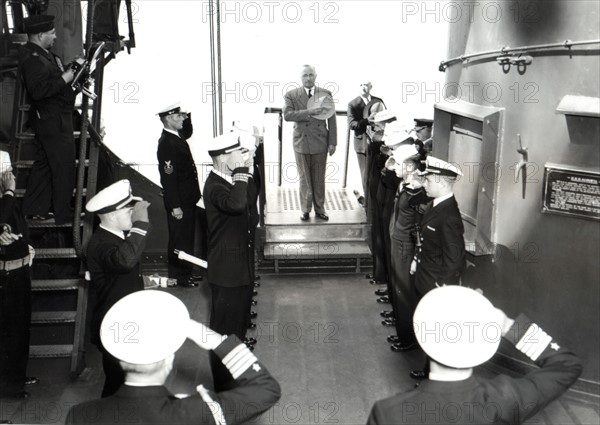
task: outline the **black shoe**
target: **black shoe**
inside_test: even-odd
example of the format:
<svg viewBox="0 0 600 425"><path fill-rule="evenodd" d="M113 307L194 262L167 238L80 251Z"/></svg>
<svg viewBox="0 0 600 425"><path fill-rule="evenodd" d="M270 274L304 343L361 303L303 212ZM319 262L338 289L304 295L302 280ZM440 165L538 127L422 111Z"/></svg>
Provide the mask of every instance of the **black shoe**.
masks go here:
<svg viewBox="0 0 600 425"><path fill-rule="evenodd" d="M26 377L25 380L25 385L33 385L38 383L39 382L39 378L37 377Z"/></svg>
<svg viewBox="0 0 600 425"><path fill-rule="evenodd" d="M381 317L386 318L393 318L394 316L394 312L390 310L385 310L380 313L380 315Z"/></svg>
<svg viewBox="0 0 600 425"><path fill-rule="evenodd" d="M373 279L374 276L373 273L369 273L365 275L365 278L368 279Z"/></svg>
<svg viewBox="0 0 600 425"><path fill-rule="evenodd" d="M54 214L50 212L49 212L45 214L37 214L30 216L25 217L30 220L37 221L44 221L49 220L54 218Z"/></svg>
<svg viewBox="0 0 600 425"><path fill-rule="evenodd" d="M254 338L246 338L242 341L247 345L255 345L257 342L258 341Z"/></svg>
<svg viewBox="0 0 600 425"><path fill-rule="evenodd" d="M391 318L389 319L385 319L381 322L383 326L394 326L396 325L396 321L395 318Z"/></svg>
<svg viewBox="0 0 600 425"><path fill-rule="evenodd" d="M428 375L425 371L421 370L414 370L409 373L410 377L414 379L419 380L427 379L428 377Z"/></svg>
<svg viewBox="0 0 600 425"><path fill-rule="evenodd" d="M13 422L8 420L0 420L0 424L13 424Z"/></svg>
<svg viewBox="0 0 600 425"><path fill-rule="evenodd" d="M256 281L257 281L261 280L261 276L260 275L256 275L254 279Z"/></svg>
<svg viewBox="0 0 600 425"><path fill-rule="evenodd" d="M392 351L397 352L404 352L411 351L417 348L417 344L415 343L398 343L394 344L390 347Z"/></svg>
<svg viewBox="0 0 600 425"><path fill-rule="evenodd" d="M389 297L385 296L383 296L379 298L378 297L377 302L380 303L385 304L389 304L390 302L390 301Z"/></svg>
<svg viewBox="0 0 600 425"><path fill-rule="evenodd" d="M396 335L390 335L387 337L387 341L390 343L395 344L400 343L400 337Z"/></svg>
<svg viewBox="0 0 600 425"><path fill-rule="evenodd" d="M375 295L380 296L388 296L389 294L388 290L386 289L378 289L374 291Z"/></svg>
<svg viewBox="0 0 600 425"><path fill-rule="evenodd" d="M190 288L194 287L198 287L200 285L190 277L188 278L177 279L177 286L182 287Z"/></svg>
<svg viewBox="0 0 600 425"><path fill-rule="evenodd" d="M256 311L251 311L250 314L250 318L252 318L252 319L257 317L258 315Z"/></svg>
<svg viewBox="0 0 600 425"><path fill-rule="evenodd" d="M316 217L325 221L327 221L329 220L329 216L325 213L315 213L315 215Z"/></svg>
<svg viewBox="0 0 600 425"><path fill-rule="evenodd" d="M254 282L254 287L259 287L262 285L258 282Z"/></svg>
<svg viewBox="0 0 600 425"><path fill-rule="evenodd" d="M387 285L387 283L385 282L372 279L368 282L372 285Z"/></svg>
<svg viewBox="0 0 600 425"><path fill-rule="evenodd" d="M254 289L253 292L253 296L257 296L258 295L258 291Z"/></svg>
<svg viewBox="0 0 600 425"><path fill-rule="evenodd" d="M250 322L247 328L250 329L255 329L257 326L255 322Z"/></svg>
<svg viewBox="0 0 600 425"><path fill-rule="evenodd" d="M309 213L303 213L300 217L301 221L308 221L309 219Z"/></svg>
<svg viewBox="0 0 600 425"><path fill-rule="evenodd" d="M246 345L247 347L250 351L254 351L254 347L255 349L254 345L248 344Z"/></svg>
<svg viewBox="0 0 600 425"><path fill-rule="evenodd" d="M256 306L257 304L257 300L253 299L251 302L252 307L253 306Z"/></svg>

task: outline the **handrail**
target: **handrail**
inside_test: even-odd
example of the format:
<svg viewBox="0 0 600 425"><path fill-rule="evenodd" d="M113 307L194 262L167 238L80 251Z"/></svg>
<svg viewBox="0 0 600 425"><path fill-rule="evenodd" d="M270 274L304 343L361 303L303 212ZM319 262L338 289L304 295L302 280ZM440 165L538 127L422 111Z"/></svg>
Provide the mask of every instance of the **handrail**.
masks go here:
<svg viewBox="0 0 600 425"><path fill-rule="evenodd" d="M73 240L74 248L79 258L84 257L80 228L83 199L83 188L85 177L85 167L87 152L87 138L89 122L89 117L88 113L89 107L89 97L82 91L82 99L81 114L82 118L79 145L79 161L77 171L73 231ZM86 37L86 42L85 44L87 52L92 48L92 42L94 18L94 0L88 0L88 7Z"/></svg>
<svg viewBox="0 0 600 425"><path fill-rule="evenodd" d="M445 72L448 67L454 64L467 62L472 58L496 55L505 55L511 53L524 53L548 49L561 48L571 49L571 47L585 45L596 44L600 44L600 40L592 40L578 41L574 42L568 39L560 43L553 43L527 46L523 46L511 48L507 46L505 46L500 49L486 51L463 55L449 59L440 63L439 68L439 72Z"/></svg>

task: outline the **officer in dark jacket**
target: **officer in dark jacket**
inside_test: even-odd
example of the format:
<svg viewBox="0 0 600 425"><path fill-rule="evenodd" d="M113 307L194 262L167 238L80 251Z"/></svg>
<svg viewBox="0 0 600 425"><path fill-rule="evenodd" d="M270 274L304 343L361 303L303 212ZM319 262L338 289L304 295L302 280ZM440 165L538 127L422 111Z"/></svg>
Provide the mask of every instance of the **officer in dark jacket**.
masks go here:
<svg viewBox="0 0 600 425"><path fill-rule="evenodd" d="M36 135L37 151L34 164L29 177L27 189L23 204L23 214L37 218L48 218L52 206L54 210L56 225L71 222L73 215L70 204L75 183L75 145L73 135L73 113L75 94L70 84L74 76L73 68L63 66L61 59L49 51L56 37L53 21L54 17L47 15L35 15L24 19L24 29L27 33L29 41L22 49L19 64L19 69L30 99L32 108L29 113L30 122Z"/></svg>
<svg viewBox="0 0 600 425"><path fill-rule="evenodd" d="M67 424L211 424L231 424L248 423L275 404L281 395L280 386L264 366L235 335L224 336L189 318L189 314L184 304L174 296L158 290L150 290L131 294L115 304L107 314L102 325L102 340L108 351L118 360L126 375L126 383L111 397L79 404L71 409L66 420ZM175 353L187 338L204 350L209 350L235 379L236 385L232 390L217 393L208 390L202 385L198 385L194 393L184 398L175 398L164 385L173 366ZM114 337L130 331L127 325L137 325L136 343L132 344L126 337Z"/></svg>
<svg viewBox="0 0 600 425"><path fill-rule="evenodd" d="M164 128L158 143L157 157L160 176L163 189L163 198L166 211L169 235L168 248L168 274L170 278L177 279L177 285L185 287L199 286L192 276L192 264L179 260L174 250L194 254L194 243L195 225L198 212L197 204L201 197L197 171L192 154L186 139L192 136L193 130L191 119L191 115L181 110L180 105L175 104L158 113Z"/></svg>
<svg viewBox="0 0 600 425"><path fill-rule="evenodd" d="M360 94L348 103L347 117L349 129L354 131L354 149L356 153L363 187L363 194L367 196L367 149L368 145L366 132L368 124L368 117L364 117L364 110L367 105L379 102L383 104L383 100L370 94L372 87L370 80L360 84Z"/></svg>
<svg viewBox="0 0 600 425"><path fill-rule="evenodd" d="M523 314L513 320L500 310L495 308L484 296L469 288L458 286L446 286L431 290L423 298L417 307L414 317L414 327L418 342L431 359L430 379L424 381L415 389L375 402L367 423L373 425L408 423L413 424L520 424L540 411L552 401L560 396L577 380L582 370L581 360L567 349L563 348L550 336ZM500 375L489 380L473 375L473 368L487 361L496 353L502 336L539 367L523 376L515 377Z"/></svg>
<svg viewBox="0 0 600 425"><path fill-rule="evenodd" d="M25 219L15 199L15 178L13 174L9 154L4 151L0 151L0 397L25 398L29 397L29 393L23 389L25 385L37 382L37 378L25 376L29 354L30 327L31 315L31 289L30 266L33 254L28 244L29 234Z"/></svg>
<svg viewBox="0 0 600 425"><path fill-rule="evenodd" d="M254 244L253 240L255 221L251 204L256 201L248 187L253 175L249 173L249 167L253 162L251 157L244 158L244 152L240 144L240 138L250 138L254 144L254 136L234 131L218 137L211 142L209 153L213 160L213 169L209 175L204 187L204 196L208 226L208 281L211 288L212 303L210 319L210 327L219 333L232 334L243 340L246 334L248 307L248 301L252 295L254 279L254 265L250 261L253 257ZM231 378L217 359L213 357L212 362L215 388L220 389L228 388Z"/></svg>
<svg viewBox="0 0 600 425"><path fill-rule="evenodd" d="M96 303L92 316L92 340L103 354L103 366L106 378L102 394L104 398L114 393L123 382L123 374L117 362L104 348L100 341L100 326L105 315L112 305L128 294L144 289L143 279L140 274L139 262L145 246L149 229L148 211L149 203L132 195L129 180L121 180L99 192L86 204L86 211L99 215L100 225L92 236L87 247L87 264L91 277Z"/></svg>

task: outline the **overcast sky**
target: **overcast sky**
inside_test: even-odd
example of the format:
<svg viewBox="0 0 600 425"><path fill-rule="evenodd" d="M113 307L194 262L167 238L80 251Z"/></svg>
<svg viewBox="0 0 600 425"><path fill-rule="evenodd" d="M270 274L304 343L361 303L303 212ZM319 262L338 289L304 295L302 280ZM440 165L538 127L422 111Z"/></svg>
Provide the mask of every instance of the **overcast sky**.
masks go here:
<svg viewBox="0 0 600 425"><path fill-rule="evenodd" d="M267 149L277 149L270 137L275 130L272 119L263 120L265 106L282 107L284 91L299 84L299 76L303 64L314 64L318 73L317 84L332 90L340 110L345 110L348 102L358 95L358 84L364 80L373 81L373 94L384 98L388 108L397 113L401 121L411 124L414 117L433 117L433 106L444 82L444 74L438 71L438 64L446 58L448 19L452 12L445 2L355 1L222 1L222 37L224 97L224 122L240 120L267 127ZM195 132L190 142L200 157L212 135L210 80L209 8L206 1L141 0L134 3L136 47L129 56L123 51L108 65L105 77L103 111L107 144L126 161L147 165L141 170L157 182L156 148L162 125L154 113L179 100L193 113ZM340 118L340 144L345 141L345 120Z"/></svg>

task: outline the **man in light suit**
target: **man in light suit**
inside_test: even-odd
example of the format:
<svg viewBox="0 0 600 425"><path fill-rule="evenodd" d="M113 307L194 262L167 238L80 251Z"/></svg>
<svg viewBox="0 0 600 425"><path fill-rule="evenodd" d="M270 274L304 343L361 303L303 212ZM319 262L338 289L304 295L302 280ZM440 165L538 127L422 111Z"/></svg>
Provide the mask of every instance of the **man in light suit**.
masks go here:
<svg viewBox="0 0 600 425"><path fill-rule="evenodd" d="M364 117L365 106L372 102L381 102L383 105L383 100L370 94L372 87L370 80L360 84L360 94L348 103L348 114L347 112L348 125L354 132L354 149L356 153L360 171L363 188L363 193L366 198L368 189L367 182L367 137L366 132L368 124L368 117Z"/></svg>
<svg viewBox="0 0 600 425"><path fill-rule="evenodd" d="M317 106L310 106L309 100L314 96L318 99L327 99L332 104L332 94L328 90L314 86L317 75L314 67L310 65L304 65L301 75L302 87L288 91L284 97L285 103L283 111L285 121L294 121L293 143L300 181L300 199L302 212L301 221L307 221L311 210L314 204L315 216L325 221L329 219L324 207L325 199L325 175L327 156L335 153L337 142L337 129L335 112L330 116L326 118L327 107L318 105L322 102L315 102Z"/></svg>

